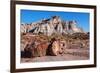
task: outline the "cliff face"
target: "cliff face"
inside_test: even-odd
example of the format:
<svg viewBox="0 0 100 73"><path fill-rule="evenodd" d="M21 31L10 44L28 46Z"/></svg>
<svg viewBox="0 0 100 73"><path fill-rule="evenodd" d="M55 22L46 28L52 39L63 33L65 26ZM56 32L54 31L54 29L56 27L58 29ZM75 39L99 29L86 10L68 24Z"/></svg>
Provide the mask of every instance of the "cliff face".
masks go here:
<svg viewBox="0 0 100 73"><path fill-rule="evenodd" d="M37 34L41 33L48 36L52 35L53 33L62 34L66 34L71 33L69 34L76 33L84 33L84 31L80 28L77 26L77 22L75 20L71 21L64 21L58 16L53 16L49 19L44 19L39 22L28 24L21 24L21 32L24 33L30 32L33 33Z"/></svg>

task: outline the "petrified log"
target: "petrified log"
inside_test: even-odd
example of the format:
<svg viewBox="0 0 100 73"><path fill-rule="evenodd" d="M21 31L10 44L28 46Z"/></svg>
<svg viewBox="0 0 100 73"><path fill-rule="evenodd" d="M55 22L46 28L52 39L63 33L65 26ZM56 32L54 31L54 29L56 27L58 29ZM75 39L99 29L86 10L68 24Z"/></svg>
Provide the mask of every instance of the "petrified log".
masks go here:
<svg viewBox="0 0 100 73"><path fill-rule="evenodd" d="M50 40L52 41L51 42L48 48L48 51L49 55L57 56L61 51L60 46L60 41L54 38Z"/></svg>
<svg viewBox="0 0 100 73"><path fill-rule="evenodd" d="M66 41L62 40L61 42L60 40L60 52L58 53L63 54L65 50L67 45Z"/></svg>
<svg viewBox="0 0 100 73"><path fill-rule="evenodd" d="M49 51L49 55L53 55L56 56L60 54L64 54L63 53L66 48L66 41L63 40L62 42L62 40L53 38L51 41L51 43L48 48L49 49L48 53Z"/></svg>
<svg viewBox="0 0 100 73"><path fill-rule="evenodd" d="M34 42L32 43L29 44L29 42L24 49L24 57L28 57L29 58L33 57L33 55L34 51L33 51L35 47L33 46L35 46Z"/></svg>
<svg viewBox="0 0 100 73"><path fill-rule="evenodd" d="M59 54L60 49L60 45L58 41L54 41L52 45L52 54L55 55L55 56Z"/></svg>
<svg viewBox="0 0 100 73"><path fill-rule="evenodd" d="M24 50L26 53L26 54L29 53L30 55L30 57L39 57L47 55L46 54L47 49L48 47L48 43L46 42L37 42L39 43L35 42L31 42L33 43L27 45Z"/></svg>
<svg viewBox="0 0 100 73"><path fill-rule="evenodd" d="M46 51L48 47L48 43L47 42L43 42L37 45L36 46L34 50L33 57L34 55L37 56L41 56L39 57L44 56L46 55Z"/></svg>

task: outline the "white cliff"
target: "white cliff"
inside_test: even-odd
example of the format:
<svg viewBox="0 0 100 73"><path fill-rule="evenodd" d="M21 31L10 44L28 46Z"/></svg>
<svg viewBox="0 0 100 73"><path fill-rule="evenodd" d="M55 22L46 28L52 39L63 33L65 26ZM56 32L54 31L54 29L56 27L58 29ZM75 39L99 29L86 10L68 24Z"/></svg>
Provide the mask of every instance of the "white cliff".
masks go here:
<svg viewBox="0 0 100 73"><path fill-rule="evenodd" d="M77 26L77 22L75 20L69 21L65 20L67 21L63 21L59 16L53 16L49 19L44 19L38 22L36 22L29 24L21 24L21 32L24 33L22 32L26 33L29 32L38 34L41 33L48 36L52 35L54 33L62 34L65 33L63 34L72 33L78 33L76 32L80 33L78 32L83 33L85 32L80 28Z"/></svg>

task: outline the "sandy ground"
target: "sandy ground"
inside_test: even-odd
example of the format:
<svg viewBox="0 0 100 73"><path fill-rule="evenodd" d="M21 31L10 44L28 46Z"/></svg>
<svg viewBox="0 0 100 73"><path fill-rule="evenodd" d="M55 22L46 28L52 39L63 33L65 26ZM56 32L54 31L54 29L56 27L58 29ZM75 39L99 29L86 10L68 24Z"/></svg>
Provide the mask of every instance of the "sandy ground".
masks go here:
<svg viewBox="0 0 100 73"><path fill-rule="evenodd" d="M21 58L21 61L22 63L27 62L43 62L56 61L65 61L78 60L85 60L89 59L89 49L66 49L62 55L54 56L45 56L41 57L29 58Z"/></svg>

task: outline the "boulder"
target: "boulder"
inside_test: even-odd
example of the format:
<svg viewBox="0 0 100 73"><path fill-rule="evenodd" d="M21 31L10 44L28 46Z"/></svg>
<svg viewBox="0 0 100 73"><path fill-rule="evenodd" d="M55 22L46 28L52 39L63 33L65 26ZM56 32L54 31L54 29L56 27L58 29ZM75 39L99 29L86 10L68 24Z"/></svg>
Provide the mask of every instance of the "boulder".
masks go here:
<svg viewBox="0 0 100 73"><path fill-rule="evenodd" d="M48 47L48 43L46 42L37 42L35 41L30 44L27 44L24 50L25 53L30 55L30 57L39 57L47 55L46 54L47 49Z"/></svg>

